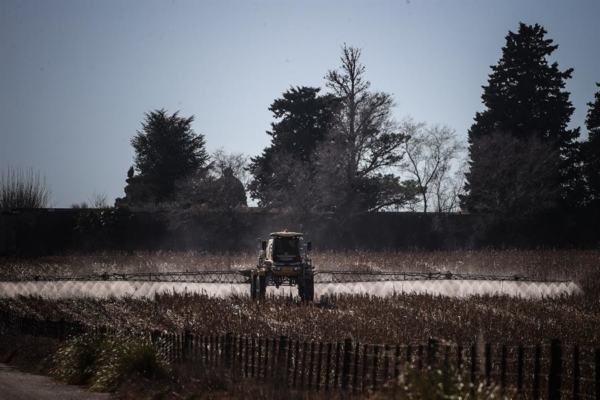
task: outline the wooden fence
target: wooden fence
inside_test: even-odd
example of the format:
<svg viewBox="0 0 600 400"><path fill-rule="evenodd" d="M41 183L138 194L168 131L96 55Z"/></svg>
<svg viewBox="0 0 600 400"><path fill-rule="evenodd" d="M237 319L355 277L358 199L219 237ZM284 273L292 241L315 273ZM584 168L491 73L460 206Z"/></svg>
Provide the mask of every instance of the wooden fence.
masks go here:
<svg viewBox="0 0 600 400"><path fill-rule="evenodd" d="M600 399L600 348L564 346L558 340L533 346L482 344L461 344L447 343L432 339L423 344L375 344L358 342L347 339L341 342L319 342L312 340L293 340L286 337L269 338L228 334L201 336L188 332L174 333L154 331L145 333L172 363L187 363L229 370L238 376L267 381L273 380L299 390L327 391L340 389L356 393L375 390L395 380L409 368L457 368L474 389L479 385L498 385L502 391L508 387L532 399ZM42 320L31 317L20 317L8 312L0 312L0 328L16 330L19 334L51 337L62 341L81 333L116 334L114 330L104 327L90 326L75 322Z"/></svg>

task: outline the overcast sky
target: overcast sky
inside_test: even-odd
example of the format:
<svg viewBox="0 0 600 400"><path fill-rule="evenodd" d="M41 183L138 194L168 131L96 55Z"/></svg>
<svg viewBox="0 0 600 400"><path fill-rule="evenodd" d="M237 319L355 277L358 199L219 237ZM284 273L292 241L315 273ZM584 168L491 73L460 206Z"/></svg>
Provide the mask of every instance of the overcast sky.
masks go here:
<svg viewBox="0 0 600 400"><path fill-rule="evenodd" d="M600 0L494 0L462 1L445 0L347 1L163 1L3 0L0 4L0 168L33 168L44 173L52 190L53 207L64 207L87 200L94 193L105 194L110 204L123 195L127 170L133 163L133 150L129 141L140 127L146 111L162 108L195 118L194 131L204 134L209 152L221 148L255 157L269 144L268 130L273 119L267 108L291 86L323 86L326 71L340 67L340 46L345 43L362 49L362 60L373 89L392 93L397 103L396 119L412 116L415 120L450 125L464 139L477 110L482 110L481 95L492 65L498 63L508 30L517 31L519 22L541 24L559 47L552 57L562 71L572 66L576 70L567 87L576 110L571 126L583 126L587 107L600 80Z"/></svg>

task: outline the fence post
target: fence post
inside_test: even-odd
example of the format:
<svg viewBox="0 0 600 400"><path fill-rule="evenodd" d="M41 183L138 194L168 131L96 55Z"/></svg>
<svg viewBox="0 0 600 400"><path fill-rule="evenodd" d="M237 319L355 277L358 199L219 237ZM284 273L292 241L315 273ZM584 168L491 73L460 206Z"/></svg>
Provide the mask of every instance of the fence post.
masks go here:
<svg viewBox="0 0 600 400"><path fill-rule="evenodd" d="M249 372L249 340L247 336L245 339L245 351L244 368L245 376L247 379Z"/></svg>
<svg viewBox="0 0 600 400"><path fill-rule="evenodd" d="M555 339L551 341L551 353L550 366L548 388L548 396L549 400L560 400L561 377L562 369L562 357L561 344L559 339Z"/></svg>
<svg viewBox="0 0 600 400"><path fill-rule="evenodd" d="M342 389L347 389L349 382L350 364L350 360L352 348L352 343L351 339L345 339L344 346L343 362L342 373Z"/></svg>
<svg viewBox="0 0 600 400"><path fill-rule="evenodd" d="M225 366L227 369L231 369L232 365L232 350L233 344L232 337L233 337L232 333L227 333L226 336L225 343L225 347L224 351L225 355Z"/></svg>
<svg viewBox="0 0 600 400"><path fill-rule="evenodd" d="M501 348L501 367L500 380L501 392L502 396L505 393L506 385L507 360L507 349L505 345L504 344Z"/></svg>
<svg viewBox="0 0 600 400"><path fill-rule="evenodd" d="M386 344L384 347L384 356L383 375L383 380L384 384L386 382L388 378L389 368L389 360L388 356L389 352L389 345Z"/></svg>
<svg viewBox="0 0 600 400"><path fill-rule="evenodd" d="M366 343L363 347L363 351L362 372L362 390L365 391L367 390L367 382L368 360L368 346ZM356 351L355 376L355 378L358 374L358 367L359 361L358 363L359 357L358 358L359 351L359 347L357 344ZM355 388L356 386L356 378L355 380Z"/></svg>
<svg viewBox="0 0 600 400"><path fill-rule="evenodd" d="M401 364L400 355L400 344L396 345L395 355L394 372L394 378L396 379L399 377L400 373Z"/></svg>
<svg viewBox="0 0 600 400"><path fill-rule="evenodd" d="M277 361L277 365L278 377L277 381L281 384L286 382L284 381L286 377L285 370L285 350L287 339L287 337L282 335L279 340L279 345Z"/></svg>
<svg viewBox="0 0 600 400"><path fill-rule="evenodd" d="M256 344L256 340L253 336L251 342L251 376L254 377L255 375L255 360Z"/></svg>
<svg viewBox="0 0 600 400"><path fill-rule="evenodd" d="M316 388L317 391L320 391L321 384L322 370L323 347L323 342L320 342L319 345L318 354L317 367Z"/></svg>
<svg viewBox="0 0 600 400"><path fill-rule="evenodd" d="M334 382L333 387L334 389L338 387L339 376L340 370L341 347L341 343L338 341L336 345L336 354L335 363L334 378Z"/></svg>
<svg viewBox="0 0 600 400"><path fill-rule="evenodd" d="M226 349L227 345L227 336L225 335L221 335L220 342L220 352L221 350L220 357L220 365L226 367L227 365L227 357L226 359L227 353Z"/></svg>
<svg viewBox="0 0 600 400"><path fill-rule="evenodd" d="M360 364L360 343L357 342L355 346L354 347L354 374L352 377L352 389L353 391L358 389L359 388L358 381L358 367Z"/></svg>
<svg viewBox="0 0 600 400"><path fill-rule="evenodd" d="M238 338L237 355L238 353L238 365L243 368L243 343L244 345L243 337L240 335Z"/></svg>
<svg viewBox="0 0 600 400"><path fill-rule="evenodd" d="M492 352L491 345L492 344L488 343L485 346L485 370L486 382L486 386L488 386L491 384L492 356Z"/></svg>
<svg viewBox="0 0 600 400"><path fill-rule="evenodd" d="M306 366L306 360L308 349L308 345L306 341L303 341L302 352L302 369L300 385L300 390L304 390L304 385L306 374L307 367Z"/></svg>
<svg viewBox="0 0 600 400"><path fill-rule="evenodd" d="M188 361L191 333L188 329L184 333L184 338L182 348L182 358L183 362Z"/></svg>
<svg viewBox="0 0 600 400"><path fill-rule="evenodd" d="M474 343L471 347L471 355L470 376L470 382L472 386L472 391L474 394L476 382L477 364L477 348L475 344Z"/></svg>
<svg viewBox="0 0 600 400"><path fill-rule="evenodd" d="M257 378L260 378L260 371L264 369L265 371L264 373L266 377L266 369L263 365L263 358L262 351L264 346L263 344L263 340L260 338L258 338L258 361L256 375ZM264 363L266 366L266 362ZM266 361L266 357L265 360Z"/></svg>
<svg viewBox="0 0 600 400"><path fill-rule="evenodd" d="M326 365L325 386L325 390L327 391L329 390L330 382L331 359L332 355L332 344L330 341L327 346L327 356Z"/></svg>
<svg viewBox="0 0 600 400"><path fill-rule="evenodd" d="M379 346L375 345L373 349L373 369L372 373L373 383L373 390L375 391L377 388L377 376L378 362Z"/></svg>
<svg viewBox="0 0 600 400"><path fill-rule="evenodd" d="M271 351L273 354L271 362L271 376L276 379L277 377L277 339L273 339L273 343L271 346Z"/></svg>
<svg viewBox="0 0 600 400"><path fill-rule="evenodd" d="M517 393L522 395L523 391L523 380L524 358L524 350L523 346L519 343L518 349L517 370Z"/></svg>
<svg viewBox="0 0 600 400"><path fill-rule="evenodd" d="M312 387L313 373L314 367L315 347L315 343L313 340L311 343L311 351L309 364L308 383L308 388L311 389Z"/></svg>
<svg viewBox="0 0 600 400"><path fill-rule="evenodd" d="M580 355L579 348L576 344L573 349L573 399L578 400L580 396L579 397L580 391L580 368L579 357Z"/></svg>
<svg viewBox="0 0 600 400"><path fill-rule="evenodd" d="M537 344L535 350L534 364L533 387L533 399L539 399L540 395L539 389L540 387L540 383L541 361L541 344Z"/></svg>
<svg viewBox="0 0 600 400"><path fill-rule="evenodd" d="M427 366L431 366L433 369L433 366L437 364L437 363L438 341L434 339L430 339L428 340L427 349Z"/></svg>
<svg viewBox="0 0 600 400"><path fill-rule="evenodd" d="M293 352L292 350L293 346L293 341L289 340L287 340L287 357L286 378L286 384L289 386L290 383L289 378L291 375L292 368Z"/></svg>
<svg viewBox="0 0 600 400"><path fill-rule="evenodd" d="M299 344L299 340L295 340L295 350L294 365L293 384L293 388L296 389L297 385L297 376L298 372L299 356L300 356L299 351L300 346Z"/></svg>

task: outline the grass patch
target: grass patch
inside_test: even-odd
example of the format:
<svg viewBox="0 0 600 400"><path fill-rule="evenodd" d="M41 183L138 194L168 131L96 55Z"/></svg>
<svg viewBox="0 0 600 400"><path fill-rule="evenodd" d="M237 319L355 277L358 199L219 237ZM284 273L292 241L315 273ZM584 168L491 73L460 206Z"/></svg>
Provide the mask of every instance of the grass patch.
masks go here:
<svg viewBox="0 0 600 400"><path fill-rule="evenodd" d="M152 343L149 339L144 337L117 335L113 337L91 334L84 334L66 341L54 355L54 366L51 372L53 376L59 380L69 384L86 385L93 391L104 392L113 392L125 381L136 378L149 379L156 379L165 376L169 368L166 358Z"/></svg>

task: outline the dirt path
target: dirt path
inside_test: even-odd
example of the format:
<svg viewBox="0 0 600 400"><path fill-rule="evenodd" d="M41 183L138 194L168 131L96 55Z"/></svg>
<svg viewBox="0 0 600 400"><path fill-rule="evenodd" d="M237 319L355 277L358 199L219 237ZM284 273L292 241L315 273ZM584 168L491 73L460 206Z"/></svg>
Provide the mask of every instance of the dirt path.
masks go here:
<svg viewBox="0 0 600 400"><path fill-rule="evenodd" d="M114 398L108 394L89 393L78 387L59 384L44 376L29 374L20 372L5 364L0 364L0 399L13 400L96 400L107 400Z"/></svg>

